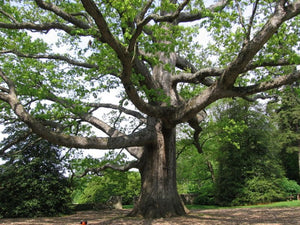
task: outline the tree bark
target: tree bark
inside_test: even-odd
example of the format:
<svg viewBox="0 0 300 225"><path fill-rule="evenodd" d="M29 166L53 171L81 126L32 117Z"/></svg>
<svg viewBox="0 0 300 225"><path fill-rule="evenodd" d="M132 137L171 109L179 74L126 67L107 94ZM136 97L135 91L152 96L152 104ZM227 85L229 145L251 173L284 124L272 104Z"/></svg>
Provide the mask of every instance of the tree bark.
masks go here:
<svg viewBox="0 0 300 225"><path fill-rule="evenodd" d="M133 216L141 215L145 218L158 218L184 215L189 211L185 208L184 204L177 191L176 176L176 141L175 137L176 133L175 128L166 128L161 121L157 121L155 128L157 133L156 140L156 144L146 146L141 161L141 165L140 169L142 185L141 188L141 194L130 215Z"/></svg>

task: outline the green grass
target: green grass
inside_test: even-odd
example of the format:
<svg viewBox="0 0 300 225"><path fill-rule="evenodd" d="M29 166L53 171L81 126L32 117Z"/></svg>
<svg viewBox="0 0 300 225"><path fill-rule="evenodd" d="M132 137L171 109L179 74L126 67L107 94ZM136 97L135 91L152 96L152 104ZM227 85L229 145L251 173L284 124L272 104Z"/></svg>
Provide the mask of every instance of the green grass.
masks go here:
<svg viewBox="0 0 300 225"><path fill-rule="evenodd" d="M296 200L292 201L288 201L278 202L266 204L252 205L242 206L224 207L219 206L215 205L186 205L187 208L191 210L193 209L195 210L200 209L204 210L205 209L217 209L236 208L257 208L266 207L264 208L273 207L300 207L300 201ZM123 205L123 208L126 209L132 209L133 207L133 205Z"/></svg>
<svg viewBox="0 0 300 225"><path fill-rule="evenodd" d="M233 208L259 208L266 207L264 208L271 207L300 207L300 201L296 200L294 201L288 201L271 203L267 204L251 205L243 206L225 207L218 206L212 205L187 205L186 207L189 209L216 209Z"/></svg>
<svg viewBox="0 0 300 225"><path fill-rule="evenodd" d="M290 201L276 202L268 204L264 204L249 206L241 206L243 207L252 208L269 207L300 207L300 201L298 200L293 200L295 201Z"/></svg>

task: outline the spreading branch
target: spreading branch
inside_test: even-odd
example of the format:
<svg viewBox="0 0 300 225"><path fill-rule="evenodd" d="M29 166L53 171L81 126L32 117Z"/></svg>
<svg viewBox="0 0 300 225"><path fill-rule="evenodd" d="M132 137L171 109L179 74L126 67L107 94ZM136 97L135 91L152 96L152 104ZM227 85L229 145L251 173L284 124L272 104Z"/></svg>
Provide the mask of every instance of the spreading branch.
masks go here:
<svg viewBox="0 0 300 225"><path fill-rule="evenodd" d="M207 78L212 77L220 77L225 71L225 69L216 68L214 67L201 69L197 71L196 72L196 68L187 61L180 57L177 61L177 65L181 67L182 69L186 70L190 70L193 72L191 73L187 73L183 72L178 74L178 75L171 77L173 78L172 82L176 84L176 83L180 82L187 83L199 83L203 84L207 86L212 86L210 85L214 84L214 80L210 79ZM291 60L284 59L280 59L275 61L274 60L270 60L262 62L254 62L249 64L241 73L244 73L253 70L257 68L266 67L271 67L288 66L295 65L295 63L290 61Z"/></svg>
<svg viewBox="0 0 300 225"><path fill-rule="evenodd" d="M236 87L231 90L233 91L231 95L233 95L237 97L242 97L269 90L280 87L281 86L290 84L300 79L300 71L298 70L296 70L290 74L282 76L280 76L269 81L261 82L261 83L245 87Z"/></svg>
<svg viewBox="0 0 300 225"><path fill-rule="evenodd" d="M256 100L260 99L264 100L268 99L272 99L272 102L274 102L278 101L278 96L276 95L271 95L260 93L261 94L257 94L253 96L247 96L241 97L247 101L252 102L258 101Z"/></svg>
<svg viewBox="0 0 300 225"><path fill-rule="evenodd" d="M55 132L50 129L46 127L39 121L30 115L20 102L17 97L14 84L0 69L0 76L7 84L9 88L9 94L0 93L0 99L8 103L20 120L27 124L31 128L33 132L37 134L43 138L54 144L61 145L66 147L70 147L88 149L109 149L124 148L134 146L143 146L147 143L152 143L154 139L153 137L153 133L148 130L144 129L129 135L126 135L114 137L86 137L70 135L61 133Z"/></svg>
<svg viewBox="0 0 300 225"><path fill-rule="evenodd" d="M109 125L103 121L89 113L76 113L76 114L81 120L90 124L102 131L110 137L115 137L126 136L126 134L121 132L115 128ZM104 107L119 110L137 118L138 118L144 122L142 123L146 123L146 120L142 115L135 111L126 109L126 108L119 106L118 106L111 104L103 104L99 103L89 104L81 103L79 104L90 106L94 108L94 110L93 111L100 107ZM66 99L60 98L54 95L53 93L49 92L48 97L46 97L46 99L60 104L66 108L70 109L74 109L78 107L78 104L72 103ZM133 156L138 159L140 158L143 152L143 148L134 146L132 148L131 146L126 148L127 151ZM58 127L60 128L57 123L50 121L40 121L44 125L49 125L52 127ZM58 132L62 131L64 129L59 129Z"/></svg>
<svg viewBox="0 0 300 225"><path fill-rule="evenodd" d="M60 30L62 30L69 34L71 34L76 30L74 27L68 26L64 24L56 22L50 22L46 23L36 24L30 22L18 23L8 23L0 22L0 28L11 29L19 30L22 29L28 30L33 31L31 30L37 31L46 32L46 33L53 29ZM89 34L87 34L83 33L80 35L84 35L85 36Z"/></svg>
<svg viewBox="0 0 300 225"><path fill-rule="evenodd" d="M38 54L36 55L32 54L28 54L22 53L16 50L2 50L1 52L0 50L0 54L6 54L11 53L19 57L37 59L43 59L58 60L66 62L72 65L73 65L86 68L92 68L99 69L98 65L94 64L86 63L87 62L82 62L75 60L63 55L55 54Z"/></svg>
<svg viewBox="0 0 300 225"><path fill-rule="evenodd" d="M266 23L260 31L255 34L252 40L245 44L235 59L231 62L222 75L220 80L219 85L221 85L223 89L230 88L235 82L239 74L243 72L249 63L257 53L263 46L273 35L278 29L283 22L294 17L300 13L300 1L298 1L286 7L284 4L278 4L276 8L275 12Z"/></svg>
<svg viewBox="0 0 300 225"><path fill-rule="evenodd" d="M226 89L221 89L215 84L201 92L198 96L193 97L180 106L177 111L177 121L175 117L176 123L186 122L195 115L196 115L199 110L203 109L213 102L217 100L222 98L235 97L243 97L270 90L281 86L290 84L300 79L300 71L296 70L293 73L275 78L269 81L262 82L258 84L252 85L245 87L234 87Z"/></svg>

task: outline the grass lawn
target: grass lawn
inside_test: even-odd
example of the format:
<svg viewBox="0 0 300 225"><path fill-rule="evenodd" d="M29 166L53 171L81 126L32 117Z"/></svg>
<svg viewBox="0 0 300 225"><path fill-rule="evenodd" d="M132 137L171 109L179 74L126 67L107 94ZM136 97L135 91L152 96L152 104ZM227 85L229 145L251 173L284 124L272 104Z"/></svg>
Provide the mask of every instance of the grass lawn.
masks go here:
<svg viewBox="0 0 300 225"><path fill-rule="evenodd" d="M289 201L277 202L266 204L252 205L242 206L224 207L212 205L187 205L186 207L189 209L216 209L233 208L254 208L271 207L300 207L300 202L299 200L295 200L293 201Z"/></svg>

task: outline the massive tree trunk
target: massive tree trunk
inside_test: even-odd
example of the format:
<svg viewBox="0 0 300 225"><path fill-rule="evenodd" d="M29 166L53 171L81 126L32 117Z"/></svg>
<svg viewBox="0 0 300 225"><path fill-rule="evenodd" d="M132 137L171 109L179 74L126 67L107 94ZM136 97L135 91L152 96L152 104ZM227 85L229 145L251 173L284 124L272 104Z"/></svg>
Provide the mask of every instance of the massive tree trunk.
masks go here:
<svg viewBox="0 0 300 225"><path fill-rule="evenodd" d="M133 210L130 215L132 216L141 215L146 218L151 218L170 217L174 216L185 215L187 211L177 191L176 178L176 143L175 134L176 136L175 128L166 128L161 121L156 123L157 143L153 145L146 146L141 161L142 164L140 169L142 185L141 190L141 194Z"/></svg>

